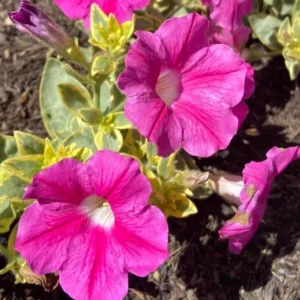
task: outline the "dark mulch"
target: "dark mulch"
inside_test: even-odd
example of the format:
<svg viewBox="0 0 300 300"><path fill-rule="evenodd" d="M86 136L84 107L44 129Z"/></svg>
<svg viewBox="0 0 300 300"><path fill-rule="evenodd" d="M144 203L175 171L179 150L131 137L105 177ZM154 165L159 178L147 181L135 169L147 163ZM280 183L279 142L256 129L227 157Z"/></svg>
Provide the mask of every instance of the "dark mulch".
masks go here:
<svg viewBox="0 0 300 300"><path fill-rule="evenodd" d="M300 162L294 162L276 181L273 187L265 217L258 232L240 257L228 254L226 242L219 241L217 231L225 221L233 215L234 210L215 195L204 201L196 202L200 213L184 220L170 219L170 245L171 257L167 263L147 278L130 277L130 290L128 299L150 299L169 300L186 299L229 300L242 299L251 300L280 299L293 300L300 299L299 281L300 277L300 198ZM210 158L197 161L200 167L207 170L222 170L238 174L242 171L244 164L252 160L263 160L267 151L273 146L287 147L300 142L299 118L300 114L300 97L295 88L295 84L290 81L282 59L279 57L274 59L264 68L256 71L256 92L248 101L250 112L244 125L227 150L221 152ZM0 133L11 134L13 130L22 130L46 136L39 111L38 100L38 87L45 59L54 53L29 37L18 32L7 20L6 11L16 9L19 0L7 0L0 3L0 61L1 65L0 80ZM9 274L0 277L0 299L69 299L60 289L47 294L40 287L29 285L14 285L13 277ZM47 12L72 35L80 35L82 41L86 38L47 0L34 1Z"/></svg>

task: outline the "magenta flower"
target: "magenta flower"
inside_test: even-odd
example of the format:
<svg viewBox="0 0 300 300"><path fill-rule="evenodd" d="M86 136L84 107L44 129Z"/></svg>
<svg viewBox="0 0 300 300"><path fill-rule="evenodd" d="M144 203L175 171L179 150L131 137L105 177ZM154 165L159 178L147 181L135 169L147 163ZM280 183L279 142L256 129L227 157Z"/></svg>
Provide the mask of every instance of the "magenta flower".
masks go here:
<svg viewBox="0 0 300 300"><path fill-rule="evenodd" d="M292 147L285 149L274 147L267 153L267 159L261 162L251 162L245 166L243 173L243 185L240 185L240 205L237 213L231 220L227 221L219 232L222 239L229 239L229 251L235 254L240 254L242 250L254 235L257 230L264 213L267 203L267 199L271 189L272 183L276 176L280 174L293 160L300 158L300 152L299 147ZM223 193L234 195L238 186L237 187L236 181L231 184L227 182L227 190L223 184Z"/></svg>
<svg viewBox="0 0 300 300"><path fill-rule="evenodd" d="M211 13L210 16L211 21L208 32L210 39L213 44L225 44L233 48L237 52L241 53L247 41L248 41L251 30L243 24L243 18L247 15L252 11L252 0L225 0L227 1L219 0L202 0L203 4L210 6Z"/></svg>
<svg viewBox="0 0 300 300"><path fill-rule="evenodd" d="M128 282L127 271L139 276L144 276L153 271L168 258L168 228L166 220L161 211L157 207L147 205L151 190L151 186L145 176L141 173L139 165L134 159L126 157L108 150L98 152L85 164L72 159L65 159L35 175L32 183L26 190L24 199L37 199L37 201L28 207L21 218L18 229L15 246L16 250L23 256L35 273L42 274L59 271L60 283L63 289L72 297L78 300L96 299L111 300L123 299L128 289Z"/></svg>
<svg viewBox="0 0 300 300"><path fill-rule="evenodd" d="M68 48L72 46L72 39L52 20L42 11L34 5L28 1L22 0L20 4L19 10L16 12L9 12L8 15L11 20L14 24L20 31L28 33L41 40L50 46L54 48L59 50L63 50Z"/></svg>
<svg viewBox="0 0 300 300"><path fill-rule="evenodd" d="M84 19L85 26L88 28L90 27L90 10L93 3L97 4L107 15L111 13L115 16L120 23L130 20L132 17L133 11L142 9L146 7L150 2L150 0L72 0L74 1L66 0L55 0L56 3L60 8L69 18L74 19Z"/></svg>
<svg viewBox="0 0 300 300"><path fill-rule="evenodd" d="M136 34L139 38L137 42L132 45L126 58L126 70L118 77L118 84L120 88L127 96L125 107L126 116L149 141L157 144L159 156L167 156L181 147L192 155L206 157L211 155L220 149L226 148L247 114L247 107L243 99L249 97L254 90L253 75L253 69L247 64L226 45L214 45L208 48L209 42L205 36L205 32L208 26L208 21L200 15L193 13L180 18L172 18L166 21L155 33L137 31Z"/></svg>

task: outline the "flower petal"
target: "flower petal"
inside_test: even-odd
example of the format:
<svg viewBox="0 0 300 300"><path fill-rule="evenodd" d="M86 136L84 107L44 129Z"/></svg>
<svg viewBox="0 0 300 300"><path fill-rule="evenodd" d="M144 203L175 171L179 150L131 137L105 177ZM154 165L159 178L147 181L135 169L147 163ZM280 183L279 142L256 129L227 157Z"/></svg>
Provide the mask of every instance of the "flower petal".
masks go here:
<svg viewBox="0 0 300 300"><path fill-rule="evenodd" d="M238 127L240 128L240 127L244 121L248 113L248 106L244 103L246 102L242 102L232 108L232 111L234 115L238 118L238 123L239 123Z"/></svg>
<svg viewBox="0 0 300 300"><path fill-rule="evenodd" d="M98 1L100 2L100 6L107 15L110 13L114 14L117 18L120 24L131 19L133 11L135 10L139 10L145 8L150 2L150 0L102 0Z"/></svg>
<svg viewBox="0 0 300 300"><path fill-rule="evenodd" d="M71 1L65 0L55 0L56 5L63 11L65 15L69 17L71 19L76 19L85 18L90 12L90 10L91 4L95 1L91 0L75 0Z"/></svg>
<svg viewBox="0 0 300 300"><path fill-rule="evenodd" d="M118 242L120 248L119 253L124 256L124 259L126 270L138 276L145 276L151 272L155 271L169 256L169 252L167 251L168 245L168 225L166 219L161 211L156 206L148 206L140 213L131 216L131 218L119 218L114 231L114 236Z"/></svg>
<svg viewBox="0 0 300 300"><path fill-rule="evenodd" d="M137 161L129 157L124 156L109 150L102 150L93 155L86 164L89 179L92 189L92 194L99 196L109 203L115 216L120 211L130 219L130 212L135 213L140 212L147 205L152 189L148 180L141 172L140 167ZM128 185L130 182L130 189Z"/></svg>
<svg viewBox="0 0 300 300"><path fill-rule="evenodd" d="M128 96L143 95L148 95L151 97L157 97L155 90L156 83L162 68L163 64L168 64L169 59L166 53L164 46L159 38L150 32L143 32L137 31L136 34L139 38L131 47L126 57L125 63L126 65L126 70L118 76L118 87Z"/></svg>
<svg viewBox="0 0 300 300"><path fill-rule="evenodd" d="M188 95L196 102L199 98L218 105L222 103L225 103L232 107L238 104L242 101L244 94L246 76L249 72L247 64L228 46L218 44L201 50L191 57L189 59L182 70L182 84L184 87L183 95L187 96Z"/></svg>
<svg viewBox="0 0 300 300"><path fill-rule="evenodd" d="M189 154L197 156L206 157L210 156L220 149L225 149L228 145L232 138L236 134L239 124L239 119L233 114L231 109L213 104L202 101L196 106L194 102L187 99L181 99L176 106L176 111L174 108L174 113L181 118L181 124L184 124L183 139L183 149L187 151Z"/></svg>
<svg viewBox="0 0 300 300"><path fill-rule="evenodd" d="M252 11L252 0L229 0L225 1L221 0L202 0L204 5L208 5L212 7L212 11L210 15L211 20L216 24L230 30L234 30L238 28L242 25L244 16L248 14Z"/></svg>
<svg viewBox="0 0 300 300"><path fill-rule="evenodd" d="M155 33L156 36L160 37L160 38L171 58L173 63L177 68L188 59L191 55L195 53L204 47L208 47L208 41L205 35L205 32L208 27L208 23L207 19L200 15L195 13L192 13L180 18L172 18L164 22L160 27Z"/></svg>
<svg viewBox="0 0 300 300"><path fill-rule="evenodd" d="M182 141L182 126L180 125L180 121L173 113L172 109L169 109L165 103L161 99L157 98L152 99L139 97L141 98L130 97L125 105L125 113L128 119L138 128L142 135L147 137L149 141L157 144L158 148L158 155L167 156L178 149L181 145Z"/></svg>
<svg viewBox="0 0 300 300"><path fill-rule="evenodd" d="M70 203L77 204L81 203L84 199L86 197L90 195L90 189L87 183L86 177L85 166L84 164L75 160L75 159L68 158L62 160L58 163L42 171L35 175L31 184L25 189L24 199L38 199L39 203L44 204L52 202Z"/></svg>
<svg viewBox="0 0 300 300"><path fill-rule="evenodd" d="M55 203L51 203L52 209L48 210L37 202L35 202L26 209L19 222L15 245L15 249L22 255L29 264L32 270L38 274L44 274L54 272L60 269L73 251L71 244L78 234L85 231L89 223L88 219L76 211L76 207L72 205L63 207L59 204Z"/></svg>
<svg viewBox="0 0 300 300"><path fill-rule="evenodd" d="M59 273L60 281L62 288L72 297L77 300L90 300L97 299L101 300L114 299L123 299L128 291L128 277L124 265L123 257L116 241L111 233L107 234L98 227L91 227L77 237L72 244L72 256L63 266Z"/></svg>
<svg viewBox="0 0 300 300"><path fill-rule="evenodd" d="M285 148L280 148L274 147L268 151L267 156L267 158L271 160L273 166L271 167L272 171L272 177L274 177L280 174L289 164L292 161L300 158L300 153L298 145L297 147L291 147L284 149Z"/></svg>

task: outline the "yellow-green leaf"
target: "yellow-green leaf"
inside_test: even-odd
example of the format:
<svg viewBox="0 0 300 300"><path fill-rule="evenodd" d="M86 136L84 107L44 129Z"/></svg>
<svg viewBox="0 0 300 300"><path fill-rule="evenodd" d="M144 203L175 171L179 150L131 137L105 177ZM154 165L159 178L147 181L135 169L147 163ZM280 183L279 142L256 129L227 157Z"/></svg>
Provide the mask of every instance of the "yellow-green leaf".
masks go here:
<svg viewBox="0 0 300 300"><path fill-rule="evenodd" d="M157 169L158 175L164 178L169 178L174 174L175 170L175 161L176 153L174 153L169 156L170 157L164 158L159 158Z"/></svg>
<svg viewBox="0 0 300 300"><path fill-rule="evenodd" d="M91 34L93 39L98 42L101 42L102 38L102 37L99 31L99 25L101 25L105 28L108 28L108 18L106 14L95 4L92 4L91 9L91 19L90 17L91 23Z"/></svg>
<svg viewBox="0 0 300 300"><path fill-rule="evenodd" d="M54 138L58 137L63 140L66 135L70 135L71 132L65 134L69 123L72 119L73 115L66 107L64 103L61 100L60 94L58 89L58 85L64 83L68 83L74 85L79 88L85 89L83 85L77 80L66 72L64 64L57 59L51 57L47 62L43 74L40 90L40 100L41 112L43 119L44 124L50 136Z"/></svg>
<svg viewBox="0 0 300 300"><path fill-rule="evenodd" d="M286 17L282 22L279 28L277 36L278 40L284 47L286 43L287 43L290 38L290 32L289 34L290 28L291 26L289 17Z"/></svg>
<svg viewBox="0 0 300 300"><path fill-rule="evenodd" d="M102 75L105 74L109 74L113 72L116 68L116 64L110 57L106 56L102 56L98 55L94 60L92 66L92 71L91 69L92 76L94 76L98 74Z"/></svg>
<svg viewBox="0 0 300 300"><path fill-rule="evenodd" d="M43 166L44 160L44 156L42 155L29 155L25 156L17 157L5 160L1 165L2 170L3 169L10 174L18 177L25 181L30 182L33 176L41 170Z"/></svg>
<svg viewBox="0 0 300 300"><path fill-rule="evenodd" d="M94 142L94 135L93 131L91 127L84 127L86 128L79 129L79 130L75 132L70 136L63 142L65 146L70 146L68 145L74 144L79 148L84 148L86 147L92 150L92 151L96 151L97 150L96 146Z"/></svg>
<svg viewBox="0 0 300 300"><path fill-rule="evenodd" d="M99 105L97 108L99 108L103 115L104 115L108 114L111 109L112 95L111 96L112 88L112 83L107 80L106 80L101 84L100 88L100 92Z"/></svg>
<svg viewBox="0 0 300 300"><path fill-rule="evenodd" d="M14 134L15 139L18 149L19 153L22 155L28 155L43 154L45 146L45 141L42 139L34 135L24 132L19 131L15 131Z"/></svg>
<svg viewBox="0 0 300 300"><path fill-rule="evenodd" d="M293 8L292 15L292 23L295 23L297 18L299 18L300 10L300 0L296 0Z"/></svg>
<svg viewBox="0 0 300 300"><path fill-rule="evenodd" d="M160 208L166 217L171 217L181 218L188 217L189 215L197 213L197 209L194 203L186 197L183 193L171 192L164 194L154 190L152 194L150 199L150 203ZM152 186L153 184L153 180L151 180Z"/></svg>
<svg viewBox="0 0 300 300"><path fill-rule="evenodd" d="M300 61L295 59L294 59L288 55L288 51L284 51L288 49L284 49L283 54L285 61L286 68L288 69L291 80L295 80L299 74L300 72Z"/></svg>
<svg viewBox="0 0 300 300"><path fill-rule="evenodd" d="M24 190L24 189L28 184L28 182L14 175L13 176L9 176L9 177L0 182L0 202L3 201L18 202L22 201Z"/></svg>
<svg viewBox="0 0 300 300"><path fill-rule="evenodd" d="M125 118L124 112L113 113L113 120L114 128L121 130L128 129L132 128L132 125L126 117Z"/></svg>
<svg viewBox="0 0 300 300"><path fill-rule="evenodd" d="M146 153L149 159L150 158L155 158L153 157L157 156L157 146L155 144L151 143L147 140L146 141Z"/></svg>
<svg viewBox="0 0 300 300"><path fill-rule="evenodd" d="M2 201L4 202L0 202L0 233L5 233L9 231L11 225L16 217L16 214L14 209L13 204L7 201Z"/></svg>
<svg viewBox="0 0 300 300"><path fill-rule="evenodd" d="M281 23L281 20L271 15L261 14L256 14L258 15L253 15L249 16L249 21L252 28L255 34L262 43L266 46L272 50L276 51L281 49L281 46L277 40L277 32Z"/></svg>
<svg viewBox="0 0 300 300"><path fill-rule="evenodd" d="M77 86L78 85L69 84L65 84L63 83L58 85L60 95L63 102L68 109L76 115L78 110L84 108L93 106L92 98L91 97L89 93L85 88Z"/></svg>
<svg viewBox="0 0 300 300"><path fill-rule="evenodd" d="M117 152L121 149L123 143L123 139L122 135L119 130L115 129L114 129L107 133L104 133L101 129L95 136L95 143L98 149L102 150L103 149L110 149Z"/></svg>
<svg viewBox="0 0 300 300"><path fill-rule="evenodd" d="M116 31L120 30L120 25L117 20L113 14L109 14L108 19L108 32L118 32Z"/></svg>
<svg viewBox="0 0 300 300"><path fill-rule="evenodd" d="M86 107L88 108L83 108L78 111L78 112L80 115L82 120L88 124L92 126L96 126L101 124L102 120L102 115L100 110L96 108L90 107Z"/></svg>
<svg viewBox="0 0 300 300"><path fill-rule="evenodd" d="M136 19L134 14L132 20L125 22L121 25L121 26L123 33L127 39L129 39L133 33L134 31L135 21Z"/></svg>
<svg viewBox="0 0 300 300"><path fill-rule="evenodd" d="M16 224L12 230L9 236L8 241L7 248L8 250L13 252L14 250L14 245L16 237L17 230L18 228L18 224Z"/></svg>
<svg viewBox="0 0 300 300"><path fill-rule="evenodd" d="M10 158L16 156L18 153L17 145L14 137L6 135L0 135L0 163L8 158Z"/></svg>

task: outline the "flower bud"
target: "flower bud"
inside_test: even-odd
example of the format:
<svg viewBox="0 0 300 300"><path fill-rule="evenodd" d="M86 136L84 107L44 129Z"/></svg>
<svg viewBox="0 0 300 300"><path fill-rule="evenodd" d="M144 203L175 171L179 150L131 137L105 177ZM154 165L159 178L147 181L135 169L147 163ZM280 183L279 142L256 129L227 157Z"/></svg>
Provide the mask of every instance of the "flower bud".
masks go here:
<svg viewBox="0 0 300 300"><path fill-rule="evenodd" d="M22 0L20 4L19 10L16 12L9 12L8 15L11 20L14 24L20 31L28 33L32 35L40 40L44 42L48 45L60 51L64 50L70 47L72 47L73 43L72 39L52 20L42 11L34 5L28 1Z"/></svg>
<svg viewBox="0 0 300 300"><path fill-rule="evenodd" d="M239 206L241 204L240 199L240 194L244 186L243 179L241 176L234 175L228 174L224 174L222 175L212 175L210 176L210 180L212 184L213 189L229 203L232 204Z"/></svg>
<svg viewBox="0 0 300 300"><path fill-rule="evenodd" d="M199 186L207 181L209 177L209 172L203 172L195 170L191 170L185 175L182 182L185 187L191 190L194 190L198 188Z"/></svg>

